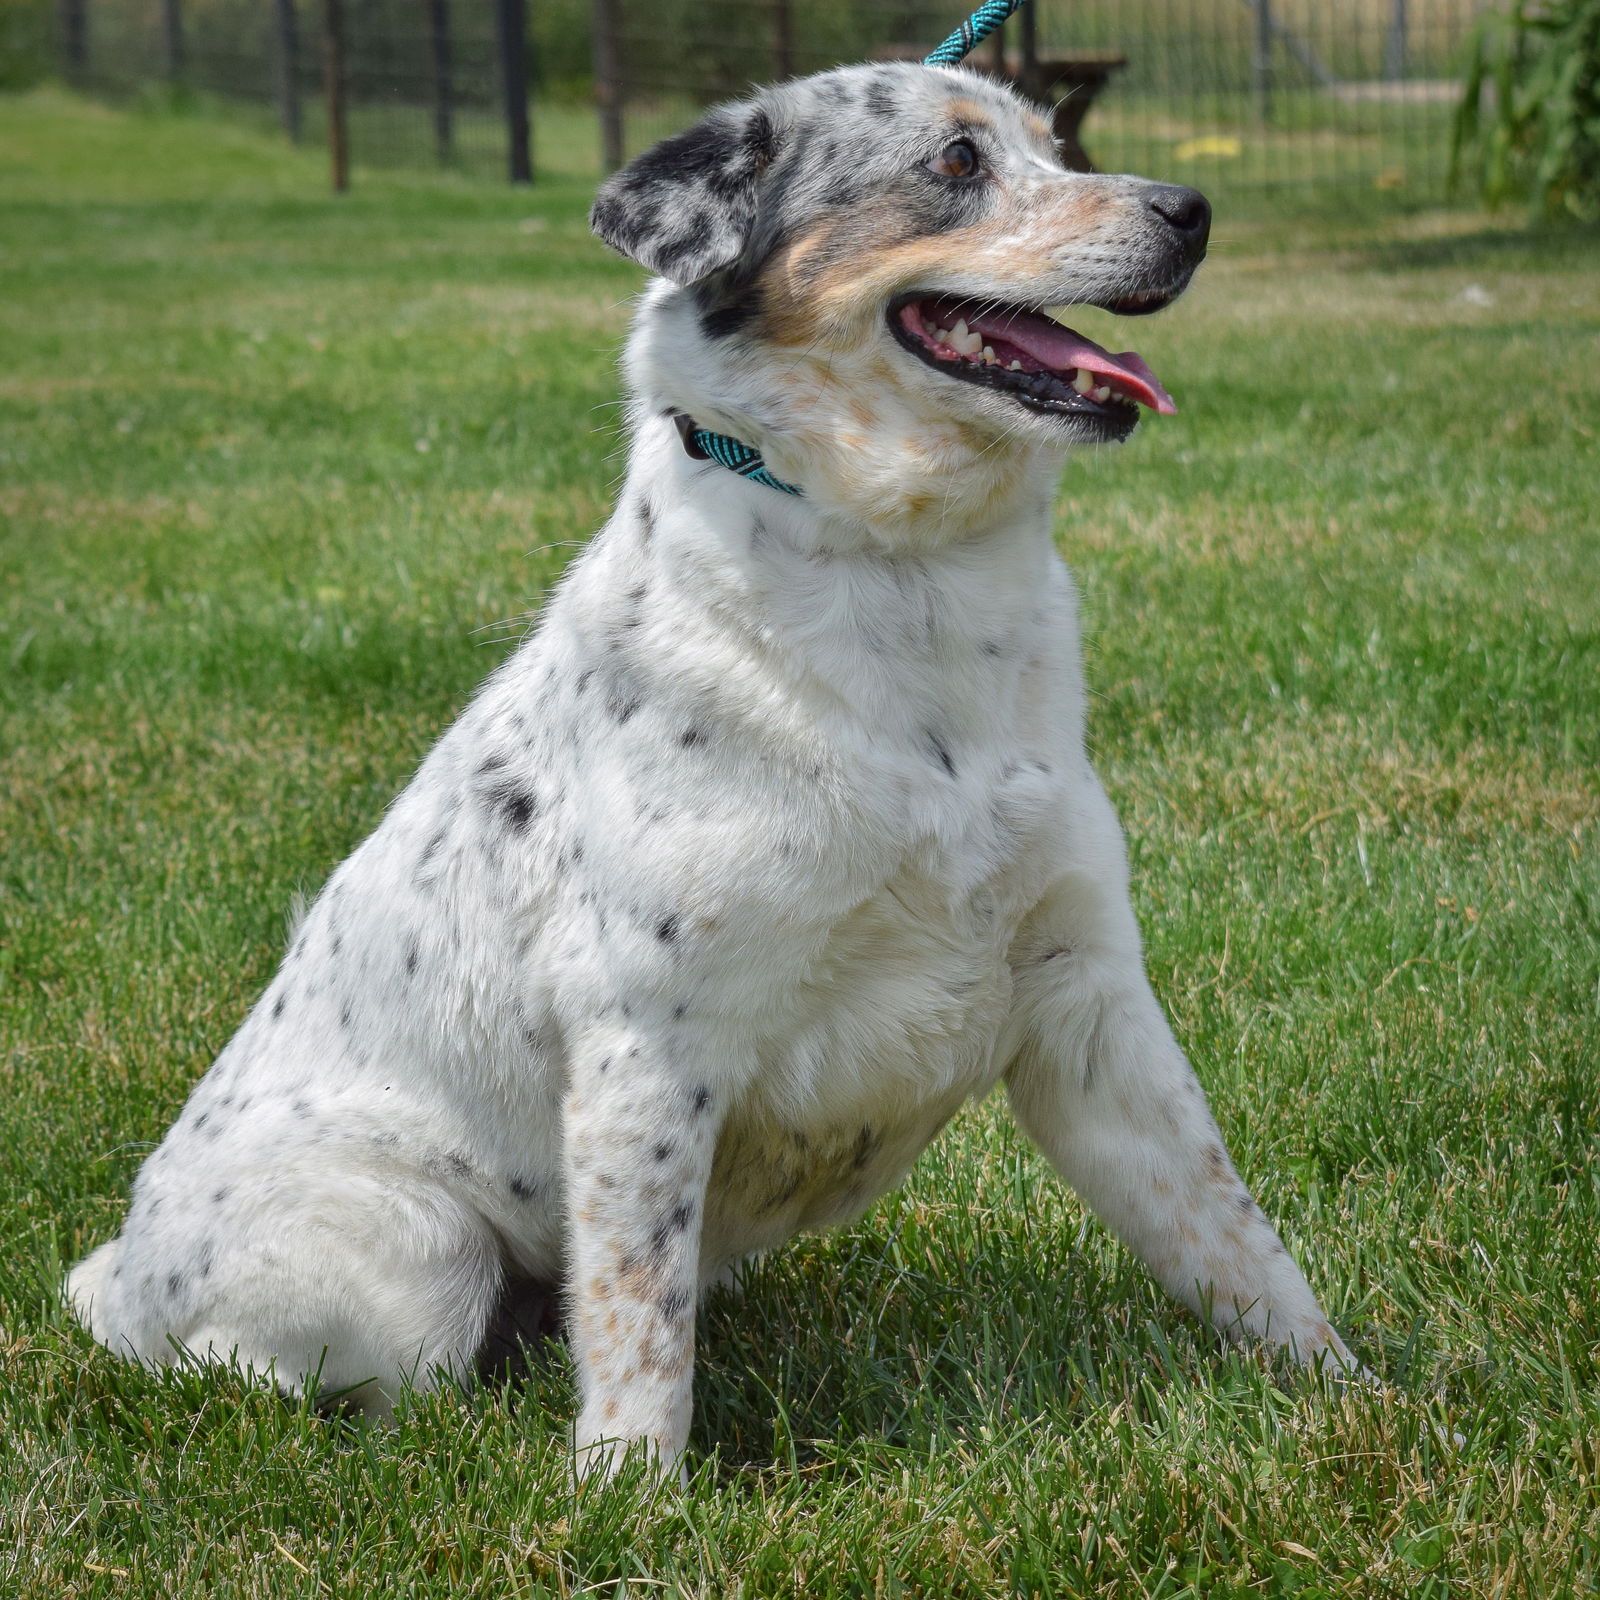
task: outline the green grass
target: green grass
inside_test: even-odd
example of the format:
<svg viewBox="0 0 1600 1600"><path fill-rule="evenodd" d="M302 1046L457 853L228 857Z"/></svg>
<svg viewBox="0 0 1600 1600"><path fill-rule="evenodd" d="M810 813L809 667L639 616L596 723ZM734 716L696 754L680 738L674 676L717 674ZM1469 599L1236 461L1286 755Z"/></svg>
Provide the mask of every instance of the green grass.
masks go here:
<svg viewBox="0 0 1600 1600"><path fill-rule="evenodd" d="M117 1227L133 1171L274 967L294 891L312 887L367 829L605 509L619 466L612 358L638 276L587 238L582 159L532 192L366 173L342 202L323 195L321 163L222 122L121 114L42 94L0 101L0 1002L5 1271L0 1288L0 1593L22 1597L657 1593L964 1596L1559 1595L1589 1593L1600 1565L1600 1168L1600 570L1597 475L1600 254L1592 237L1506 233L1465 215L1286 223L1222 214L1213 262L1177 311L1131 330L1183 409L1065 477L1059 534L1086 592L1095 747L1129 829L1152 973L1246 1173L1358 1350L1392 1387L1344 1395L1214 1345L1051 1180L996 1106L969 1110L895 1196L847 1232L800 1242L762 1264L746 1299L702 1316L693 1491L656 1502L627 1483L572 1504L563 1465L572 1394L561 1357L522 1393L430 1397L389 1434L325 1422L227 1378L145 1374L96 1350L58 1305L61 1268Z"/></svg>

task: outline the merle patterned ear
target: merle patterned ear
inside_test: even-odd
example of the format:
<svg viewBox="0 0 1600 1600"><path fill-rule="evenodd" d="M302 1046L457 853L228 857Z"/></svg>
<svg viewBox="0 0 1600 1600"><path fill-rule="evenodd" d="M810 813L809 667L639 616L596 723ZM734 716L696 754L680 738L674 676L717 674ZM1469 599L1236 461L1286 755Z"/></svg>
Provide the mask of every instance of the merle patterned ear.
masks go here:
<svg viewBox="0 0 1600 1600"><path fill-rule="evenodd" d="M662 141L614 175L600 189L590 215L591 228L606 244L680 285L689 285L736 261L750 237L757 214L759 181L777 149L776 132L766 110L749 104L718 108L689 130Z"/></svg>

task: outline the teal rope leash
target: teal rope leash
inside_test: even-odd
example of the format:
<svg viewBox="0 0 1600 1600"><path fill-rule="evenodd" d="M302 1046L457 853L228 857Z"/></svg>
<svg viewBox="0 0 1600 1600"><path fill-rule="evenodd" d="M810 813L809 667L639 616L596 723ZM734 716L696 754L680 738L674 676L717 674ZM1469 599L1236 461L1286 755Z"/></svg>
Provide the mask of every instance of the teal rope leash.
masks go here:
<svg viewBox="0 0 1600 1600"><path fill-rule="evenodd" d="M924 64L945 66L958 64L1025 4L1027 0L987 0L925 58Z"/></svg>
<svg viewBox="0 0 1600 1600"><path fill-rule="evenodd" d="M712 459L745 479L793 496L803 496L803 490L772 475L759 451L737 439L701 428L686 414L674 411L673 418L686 453L693 459ZM987 0L923 60L926 65L957 65L1019 10L1026 0Z"/></svg>

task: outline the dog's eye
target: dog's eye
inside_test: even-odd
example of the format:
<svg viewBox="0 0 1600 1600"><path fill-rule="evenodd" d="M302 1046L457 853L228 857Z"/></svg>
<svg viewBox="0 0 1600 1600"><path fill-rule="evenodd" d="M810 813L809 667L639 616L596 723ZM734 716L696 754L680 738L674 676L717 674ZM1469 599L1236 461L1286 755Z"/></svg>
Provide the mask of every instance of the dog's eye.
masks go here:
<svg viewBox="0 0 1600 1600"><path fill-rule="evenodd" d="M934 160L928 163L928 169L942 176L956 178L971 178L981 171L981 164L976 150L967 141L953 141L945 147Z"/></svg>

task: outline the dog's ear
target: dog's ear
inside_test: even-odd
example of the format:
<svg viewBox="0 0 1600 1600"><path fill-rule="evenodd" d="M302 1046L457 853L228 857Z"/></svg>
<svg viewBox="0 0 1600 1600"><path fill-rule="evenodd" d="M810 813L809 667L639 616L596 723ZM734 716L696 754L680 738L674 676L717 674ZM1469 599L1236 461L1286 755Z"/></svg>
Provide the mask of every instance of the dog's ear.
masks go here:
<svg viewBox="0 0 1600 1600"><path fill-rule="evenodd" d="M591 228L606 244L679 285L689 285L736 262L750 239L758 211L760 180L777 151L777 133L765 108L747 103L720 107L686 131L662 141L612 176L600 189L590 215Z"/></svg>

